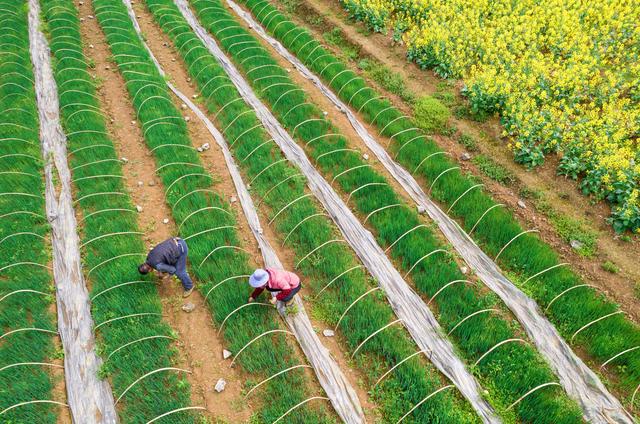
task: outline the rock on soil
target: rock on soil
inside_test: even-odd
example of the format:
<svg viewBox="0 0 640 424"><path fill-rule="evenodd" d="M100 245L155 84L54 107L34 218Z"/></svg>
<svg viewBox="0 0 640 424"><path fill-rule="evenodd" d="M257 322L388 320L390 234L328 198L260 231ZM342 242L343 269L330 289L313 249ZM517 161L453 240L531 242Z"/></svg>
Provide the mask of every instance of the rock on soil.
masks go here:
<svg viewBox="0 0 640 424"><path fill-rule="evenodd" d="M224 390L226 385L226 381L222 378L218 380L214 388L218 393L222 392Z"/></svg>
<svg viewBox="0 0 640 424"><path fill-rule="evenodd" d="M420 214L425 214L426 212L426 208L420 205L418 205L417 208L417 212Z"/></svg>
<svg viewBox="0 0 640 424"><path fill-rule="evenodd" d="M517 204L520 208L525 209L526 209L526 205L524 201L522 200L518 200Z"/></svg>
<svg viewBox="0 0 640 424"><path fill-rule="evenodd" d="M326 337L334 337L335 335L334 331L330 329L327 329L323 330L323 335Z"/></svg>
<svg viewBox="0 0 640 424"><path fill-rule="evenodd" d="M583 243L578 240L571 240L570 243L570 245L573 249L578 250L579 250L584 246Z"/></svg>
<svg viewBox="0 0 640 424"><path fill-rule="evenodd" d="M460 159L463 161L469 161L471 159L471 155L469 153L465 152L460 155Z"/></svg>
<svg viewBox="0 0 640 424"><path fill-rule="evenodd" d="M182 310L187 313L188 313L192 312L195 308L195 304L188 302L190 303L187 303L182 306Z"/></svg>
<svg viewBox="0 0 640 424"><path fill-rule="evenodd" d="M223 355L223 359L227 359L232 356L232 353L229 351L225 349L224 348L222 353Z"/></svg>
<svg viewBox="0 0 640 424"><path fill-rule="evenodd" d="M139 211L139 213L143 211L143 210L142 206L138 205L136 205L136 209L138 213Z"/></svg>

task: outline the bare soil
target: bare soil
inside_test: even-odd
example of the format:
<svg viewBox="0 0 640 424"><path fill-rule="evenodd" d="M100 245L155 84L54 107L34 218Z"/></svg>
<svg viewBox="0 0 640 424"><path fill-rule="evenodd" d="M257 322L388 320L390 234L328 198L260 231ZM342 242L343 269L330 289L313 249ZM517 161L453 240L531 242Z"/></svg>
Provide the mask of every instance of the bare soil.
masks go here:
<svg viewBox="0 0 640 424"><path fill-rule="evenodd" d="M175 51L170 39L156 25L150 12L143 6L135 5L138 21L146 37L147 42L157 59L176 87L186 95L192 98L198 94L195 84L190 80L183 61ZM223 194L227 199L237 195L231 178L226 169L226 165L221 151L200 120L189 111L184 116L189 116L191 120L188 125L192 138L201 144L207 142L211 143L211 149L201 153L204 165L208 171L219 177L219 181L216 185L216 190ZM357 393L367 417L373 417L376 406L371 400L366 390L362 388L360 382L364 380L359 373L350 366L336 339L323 338L322 342L327 347ZM254 259L254 264L262 264L262 259L257 245L238 201L232 204L238 218L238 225L240 234L244 243L243 247L249 251ZM281 238L276 234L271 226L263 225L264 233L286 269L293 269L295 262L295 253L289 249L281 247ZM262 224L269 221L266 209L262 206L259 212ZM309 316L314 328L320 331L327 326ZM303 288L300 293L302 300L308 292ZM311 375L312 381L316 381L315 376ZM213 116L208 114L209 118L213 120ZM208 113L203 106L203 112Z"/></svg>
<svg viewBox="0 0 640 424"><path fill-rule="evenodd" d="M139 215L139 225L146 234L145 239L149 248L176 233L176 227L164 198L164 190L155 173L156 165L143 139L139 123L135 122L135 112L129 101L124 82L115 65L109 61L111 54L104 35L96 21L87 17L94 13L90 5L80 3L80 16L86 18L81 26L84 42L94 48L85 48L85 54L95 62L95 74L104 82L98 91L104 111L111 120L108 129L114 139L119 156L129 159L123 169L127 188L134 202L144 208ZM158 278L165 319L178 334L179 366L189 369L188 380L192 389L192 404L206 406L206 415L215 422L219 418L231 422L246 422L252 414L251 406L244 401L242 393L244 378L243 374L229 367L229 360L222 360L222 352L225 346L223 340L217 336L209 311L203 304L203 296L196 291L186 300L182 298L182 286L172 278ZM222 394L215 392L214 387L220 377L228 382ZM188 314L181 310L182 305L188 302L195 303L196 309ZM162 224L165 218L169 219L169 224ZM140 187L138 181L144 183Z"/></svg>
<svg viewBox="0 0 640 424"><path fill-rule="evenodd" d="M472 135L477 142L480 152L490 157L514 174L518 182L515 186L505 186L487 178L471 161L458 161L461 168L481 178L486 188L498 202L504 203L512 210L524 228L538 228L541 237L559 252L563 261L570 262L573 268L588 282L600 288L634 319L640 318L640 300L636 294L636 285L640 284L640 268L637 264L637 259L640 255L640 243L637 236L630 242L622 241L605 221L611 211L604 202L592 204L589 199L580 193L575 182L556 175L557 158L549 156L544 165L530 172L513 161L513 156L500 136L502 129L496 117L483 123L465 119L452 118L451 122L459 132ZM338 1L302 0L293 21L309 28L318 39L323 39L322 34L332 28L339 28L348 42L359 47L361 56L375 58L402 77L410 90L415 93L434 95L443 81L432 72L424 70L406 60L405 47L394 42L390 36L365 31L363 26L350 20ZM527 209L518 208L517 203L521 198L518 192L520 188L527 188L541 192L542 196L561 214L584 222L586 226L598 234L596 256L585 258L573 250L559 235L547 216L535 210L534 205L527 201ZM385 90L357 69L354 62L350 67L388 97L406 114L412 115L411 107L396 95ZM435 136L436 142L453 157L459 158L466 149L450 137ZM602 269L604 261L612 261L621 271L614 275ZM307 24L309 17L321 16L326 24L316 27ZM458 91L458 101L465 102ZM335 48L324 43L326 47L336 52Z"/></svg>

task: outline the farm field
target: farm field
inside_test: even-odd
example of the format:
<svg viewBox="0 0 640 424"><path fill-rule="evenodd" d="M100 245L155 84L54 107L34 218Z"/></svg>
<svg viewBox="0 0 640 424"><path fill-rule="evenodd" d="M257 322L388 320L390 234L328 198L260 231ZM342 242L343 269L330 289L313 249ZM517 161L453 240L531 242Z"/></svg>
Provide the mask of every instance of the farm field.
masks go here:
<svg viewBox="0 0 640 424"><path fill-rule="evenodd" d="M617 231L639 231L639 210L638 126L639 118L637 26L640 11L634 4L622 2L554 2L543 6L534 2L502 3L457 3L430 1L369 2L348 0L343 4L354 18L365 22L375 31L391 31L406 44L408 58L446 78L463 78L465 85L464 90L475 112L492 114L498 111L516 161L530 168L540 165L548 154L559 153L558 173L577 180L583 193L610 202L612 206L611 223Z"/></svg>
<svg viewBox="0 0 640 424"><path fill-rule="evenodd" d="M638 312L585 278L575 262L556 250L541 233L496 199L487 184L468 172L405 107L423 94L405 90L402 96L390 96L328 38L305 26L304 9L276 0L0 0L0 218L0 373L0 422L15 423L388 423L633 423L640 403L640 330L634 320ZM188 246L187 270L196 285L193 293L184 292L176 276L138 271L150 248L169 237L180 237ZM286 308L274 308L265 297L250 298L249 277L256 268L281 267L299 275L303 287ZM395 9L377 21L379 31L400 20ZM357 11L390 5L349 2Z"/></svg>

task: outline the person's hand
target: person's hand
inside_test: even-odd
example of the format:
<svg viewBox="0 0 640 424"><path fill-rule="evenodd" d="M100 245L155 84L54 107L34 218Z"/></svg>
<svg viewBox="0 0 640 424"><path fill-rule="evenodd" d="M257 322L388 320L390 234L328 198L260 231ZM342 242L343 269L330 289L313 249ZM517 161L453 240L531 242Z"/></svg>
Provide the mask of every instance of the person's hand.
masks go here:
<svg viewBox="0 0 640 424"><path fill-rule="evenodd" d="M276 304L277 300L275 296L272 296L269 301L270 301L271 304L274 305Z"/></svg>
<svg viewBox="0 0 640 424"><path fill-rule="evenodd" d="M254 299L251 295L248 299L248 303L251 303L255 300Z"/></svg>

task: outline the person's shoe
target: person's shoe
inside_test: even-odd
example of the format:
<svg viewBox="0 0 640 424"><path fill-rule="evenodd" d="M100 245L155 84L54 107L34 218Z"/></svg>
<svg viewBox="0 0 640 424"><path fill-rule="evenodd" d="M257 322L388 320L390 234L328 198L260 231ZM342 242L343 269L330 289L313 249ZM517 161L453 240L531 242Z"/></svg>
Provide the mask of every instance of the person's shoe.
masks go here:
<svg viewBox="0 0 640 424"><path fill-rule="evenodd" d="M182 297L185 298L189 297L192 293L193 292L193 288L192 288L188 290L186 290L184 291Z"/></svg>

